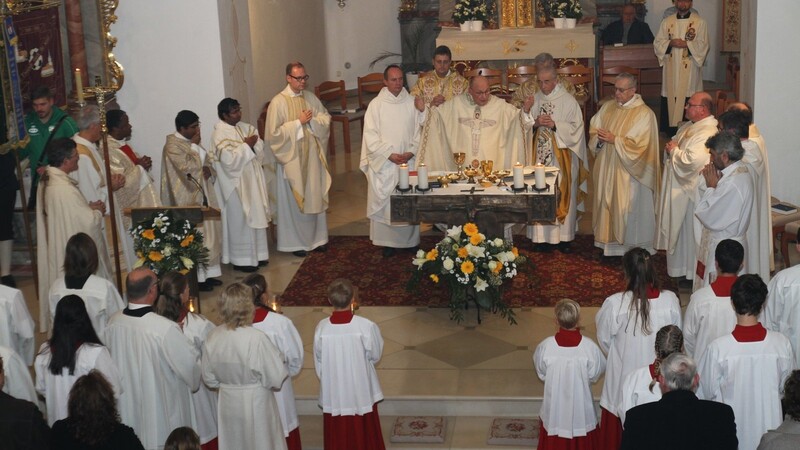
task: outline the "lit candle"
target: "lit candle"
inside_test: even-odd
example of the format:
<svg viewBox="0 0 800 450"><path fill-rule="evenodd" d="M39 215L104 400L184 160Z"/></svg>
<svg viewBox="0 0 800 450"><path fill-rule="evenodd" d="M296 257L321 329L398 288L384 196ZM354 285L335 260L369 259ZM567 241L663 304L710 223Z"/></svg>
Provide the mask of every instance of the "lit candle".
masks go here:
<svg viewBox="0 0 800 450"><path fill-rule="evenodd" d="M279 305L277 301L278 300L274 300L270 303L270 307L275 313L280 312L279 309Z"/></svg>
<svg viewBox="0 0 800 450"><path fill-rule="evenodd" d="M518 162L513 166L513 187L516 189L520 189L524 188L524 182L523 165Z"/></svg>
<svg viewBox="0 0 800 450"><path fill-rule="evenodd" d="M428 189L429 185L428 184L428 171L426 166L423 162L417 167L418 177L418 189Z"/></svg>
<svg viewBox="0 0 800 450"><path fill-rule="evenodd" d="M545 173L545 166L542 164L536 164L534 167L535 187L539 190L543 190L546 188Z"/></svg>
<svg viewBox="0 0 800 450"><path fill-rule="evenodd" d="M408 166L405 162L399 166L399 181L398 185L400 189L409 189L409 171Z"/></svg>
<svg viewBox="0 0 800 450"><path fill-rule="evenodd" d="M82 77L81 70L76 67L75 72L76 94L78 103L82 103L84 100L84 95L82 83Z"/></svg>
<svg viewBox="0 0 800 450"><path fill-rule="evenodd" d="M193 313L195 312L194 299L193 297L189 297L188 306L188 310Z"/></svg>

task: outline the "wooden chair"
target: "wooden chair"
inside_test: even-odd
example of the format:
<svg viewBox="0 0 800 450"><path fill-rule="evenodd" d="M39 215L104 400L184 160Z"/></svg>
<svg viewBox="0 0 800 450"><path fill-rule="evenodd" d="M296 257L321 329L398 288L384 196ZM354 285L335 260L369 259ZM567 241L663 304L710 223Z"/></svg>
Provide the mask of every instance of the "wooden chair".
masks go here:
<svg viewBox="0 0 800 450"><path fill-rule="evenodd" d="M362 77L358 77L358 102L361 108L365 110L373 97L374 99L384 86L383 73L371 73Z"/></svg>
<svg viewBox="0 0 800 450"><path fill-rule="evenodd" d="M714 103L716 110L715 116L717 117L727 111L732 104L736 102L736 98L729 98L729 92L718 90L715 94L714 99Z"/></svg>
<svg viewBox="0 0 800 450"><path fill-rule="evenodd" d="M599 93L601 100L598 101L597 108L598 109L606 102L614 99L614 93L616 76L622 73L627 73L634 76L638 83L641 72L639 69L621 65L602 69L599 80L600 86Z"/></svg>
<svg viewBox="0 0 800 450"><path fill-rule="evenodd" d="M532 66L521 66L514 68L508 68L506 73L507 79L507 88L510 93L514 91L527 81L534 78L536 74L536 67L531 65Z"/></svg>
<svg viewBox="0 0 800 450"><path fill-rule="evenodd" d="M486 68L477 68L464 73L465 78L470 79L476 76L482 76L486 77L489 83L491 93L502 98L505 98L503 96L508 94L508 91L503 81L503 72L502 70Z"/></svg>
<svg viewBox="0 0 800 450"><path fill-rule="evenodd" d="M347 112L347 97L344 80L337 81L325 81L315 87L315 94L327 109L331 115L332 122L337 122L342 123L343 129L343 137L345 150L346 154L351 152L350 122L361 122L361 128L363 133L364 119L364 111L360 110L353 113ZM334 128L330 127L328 147L331 155L335 154L335 145Z"/></svg>
<svg viewBox="0 0 800 450"><path fill-rule="evenodd" d="M581 107L583 114L584 124L588 124L590 116L594 111L594 72L592 68L579 65L568 65L557 69L557 74L562 78L568 81L574 86L576 91L574 95Z"/></svg>

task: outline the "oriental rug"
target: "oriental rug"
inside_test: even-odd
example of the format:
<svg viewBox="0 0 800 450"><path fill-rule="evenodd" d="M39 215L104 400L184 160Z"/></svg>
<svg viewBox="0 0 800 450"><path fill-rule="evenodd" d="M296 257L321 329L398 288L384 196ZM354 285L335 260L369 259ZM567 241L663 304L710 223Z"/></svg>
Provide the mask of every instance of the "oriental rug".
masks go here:
<svg viewBox="0 0 800 450"><path fill-rule="evenodd" d="M448 306L449 292L446 286L435 285L428 277L422 280L418 291L408 292L407 285L411 272L416 269L412 264L413 252L400 250L392 257L384 258L379 247L373 246L367 236L331 236L326 253L310 252L281 296L281 303L286 306L328 306L326 291L328 284L338 278L349 278L359 290L358 299L360 306ZM529 258L531 263L512 280L505 282L504 301L511 307L552 306L562 298L572 298L584 306L600 306L605 298L625 288L620 257L600 258L600 249L594 247L592 235L578 235L572 245L572 252L567 254L556 251L548 253L535 253L531 242L523 236L514 236L521 253ZM677 292L678 286L667 276L665 254L661 251L653 257L663 288ZM420 248L428 251L441 239L440 235L423 236Z"/></svg>
<svg viewBox="0 0 800 450"><path fill-rule="evenodd" d="M446 418L442 416L400 416L395 420L390 438L390 442L397 443L435 443L439 444L445 441Z"/></svg>
<svg viewBox="0 0 800 450"><path fill-rule="evenodd" d="M489 437L487 441L488 445L501 445L516 446L528 448L536 448L538 442L540 422L539 419L505 418L495 418L491 424Z"/></svg>

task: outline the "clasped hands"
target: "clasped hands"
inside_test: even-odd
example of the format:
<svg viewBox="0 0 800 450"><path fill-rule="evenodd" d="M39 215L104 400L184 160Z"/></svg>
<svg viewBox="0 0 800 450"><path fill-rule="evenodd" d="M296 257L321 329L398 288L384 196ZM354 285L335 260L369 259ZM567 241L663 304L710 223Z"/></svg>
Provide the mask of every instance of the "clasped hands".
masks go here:
<svg viewBox="0 0 800 450"><path fill-rule="evenodd" d="M415 156L412 152L406 152L401 154L397 153L393 153L387 158L392 162L397 165L403 164L407 162Z"/></svg>
<svg viewBox="0 0 800 450"><path fill-rule="evenodd" d="M701 174L705 179L707 187L712 188L717 188L718 183L722 176L722 172L717 169L711 161L701 170Z"/></svg>
<svg viewBox="0 0 800 450"><path fill-rule="evenodd" d="M597 128L597 132L598 140L603 143L605 143L614 144L615 140L615 135L607 130Z"/></svg>

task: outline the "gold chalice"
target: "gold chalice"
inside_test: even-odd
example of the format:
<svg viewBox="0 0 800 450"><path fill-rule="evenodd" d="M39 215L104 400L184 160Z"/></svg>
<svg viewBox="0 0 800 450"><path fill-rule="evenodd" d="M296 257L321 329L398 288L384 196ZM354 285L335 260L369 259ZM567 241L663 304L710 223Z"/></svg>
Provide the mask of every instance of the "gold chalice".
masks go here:
<svg viewBox="0 0 800 450"><path fill-rule="evenodd" d="M456 179L460 180L467 179L462 170L463 165L466 159L466 154L463 152L455 152L453 154L454 160L457 166L458 170L457 174L458 178Z"/></svg>
<svg viewBox="0 0 800 450"><path fill-rule="evenodd" d="M490 180L491 175L493 171L493 161L491 160L482 160L480 166L484 176L482 180Z"/></svg>
<svg viewBox="0 0 800 450"><path fill-rule="evenodd" d="M442 188L447 188L450 182L450 178L449 177L445 175L446 176L441 176L437 177L437 179L439 182Z"/></svg>
<svg viewBox="0 0 800 450"><path fill-rule="evenodd" d="M498 180L498 182L497 186L499 187L503 187L508 186L506 182L505 184L504 178L509 176L512 173L508 170L500 170L495 173L495 174Z"/></svg>
<svg viewBox="0 0 800 450"><path fill-rule="evenodd" d="M478 171L472 168L466 168L468 169L464 170L464 174L468 177L467 183L470 184L475 184L476 182L474 177L478 174Z"/></svg>

